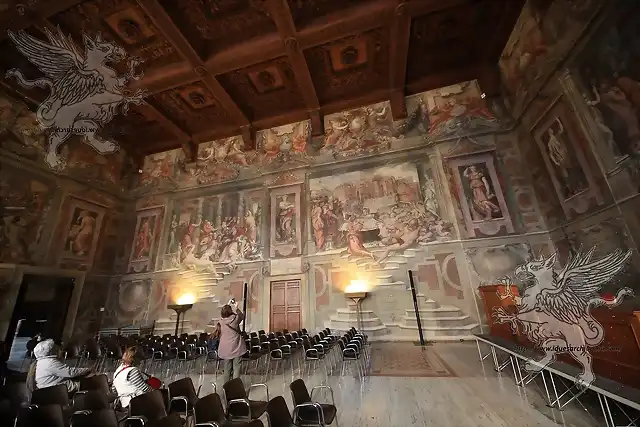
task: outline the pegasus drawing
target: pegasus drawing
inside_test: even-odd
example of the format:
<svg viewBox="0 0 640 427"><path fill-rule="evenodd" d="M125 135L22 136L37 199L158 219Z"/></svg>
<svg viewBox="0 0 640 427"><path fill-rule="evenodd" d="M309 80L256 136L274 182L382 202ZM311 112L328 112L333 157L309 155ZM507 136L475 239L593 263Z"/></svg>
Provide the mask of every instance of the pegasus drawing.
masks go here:
<svg viewBox="0 0 640 427"><path fill-rule="evenodd" d="M512 298L516 308L516 314L510 314L501 307L494 309L493 316L497 323L509 323L514 332L519 329L533 343L544 351L544 356L535 363L527 363L524 368L535 373L556 360L558 353L567 353L581 365L583 369L577 380L577 384L583 386L591 384L595 379L592 367L592 359L588 348L597 346L604 341L604 328L590 313L591 308L601 306L614 307L620 304L625 296L633 295L631 289L627 288L620 289L614 299L604 299L598 295L598 291L624 269L632 254L631 250L625 251L617 250L605 256L594 259L595 247L586 252L580 251L569 259L564 268L559 271L554 270L557 254L532 260L516 268L514 272L515 277L530 284L523 292L521 297L513 295L511 290L512 282L508 277L502 280L505 289L504 293L497 292L501 299Z"/></svg>
<svg viewBox="0 0 640 427"><path fill-rule="evenodd" d="M130 104L142 104L145 93L140 88L130 94L124 89L130 81L140 79L143 74L136 74L135 67L142 62L137 58L128 57L128 71L122 77L107 63L113 64L127 59L127 53L114 43L103 40L100 34L93 38L83 34L84 53L78 49L71 38L64 35L58 27L56 32L44 29L48 42L36 38L24 31L14 33L9 31L8 35L20 52L43 73L44 77L33 80L27 80L20 70L13 69L8 71L5 76L15 78L20 85L29 89L36 87L49 88L49 94L39 107L36 116L41 127L48 131L48 143L46 148L45 161L52 168L64 168L64 162L58 154L60 148L71 135L81 135L86 143L102 154L114 153L118 148L114 142L102 139L95 134L100 128L110 122L119 111L126 115Z"/></svg>

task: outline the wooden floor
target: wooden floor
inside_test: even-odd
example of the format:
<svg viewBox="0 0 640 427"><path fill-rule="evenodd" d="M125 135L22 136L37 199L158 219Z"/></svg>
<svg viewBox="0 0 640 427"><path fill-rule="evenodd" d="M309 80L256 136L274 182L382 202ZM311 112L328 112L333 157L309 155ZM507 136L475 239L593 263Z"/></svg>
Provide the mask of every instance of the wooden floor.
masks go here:
<svg viewBox="0 0 640 427"><path fill-rule="evenodd" d="M580 404L571 404L563 411L553 410L547 407L541 396L543 391L532 384L524 388L517 387L510 375L505 374L501 376L494 372L491 362L487 360L484 367L479 361L475 343L434 344L426 350L436 353L456 376L433 377L413 377L369 376L363 382L351 375L330 375L327 380L324 375L318 374L303 378L309 387L323 383L333 387L339 418L339 427L366 426L370 427L387 426L399 427L410 426L448 427L546 427L559 426L592 427L605 425L603 421L594 419ZM270 397L283 394L292 410L288 385L292 379L291 371L268 381ZM201 396L211 392L214 375L193 377L196 386L202 384ZM222 375L218 375L218 390L221 390ZM260 398L260 391L256 388L256 398ZM254 382L258 382L258 377L253 377Z"/></svg>

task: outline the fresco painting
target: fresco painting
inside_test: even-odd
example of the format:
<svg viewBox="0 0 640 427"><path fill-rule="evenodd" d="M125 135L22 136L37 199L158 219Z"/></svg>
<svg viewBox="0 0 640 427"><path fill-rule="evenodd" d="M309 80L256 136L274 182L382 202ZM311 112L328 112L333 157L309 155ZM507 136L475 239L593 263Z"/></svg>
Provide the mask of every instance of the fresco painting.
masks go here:
<svg viewBox="0 0 640 427"><path fill-rule="evenodd" d="M163 216L163 207L155 207L138 212L137 219L130 252L129 265L128 271L138 273L153 270L156 248L159 241Z"/></svg>
<svg viewBox="0 0 640 427"><path fill-rule="evenodd" d="M452 136L462 136L499 128L503 126L503 122L507 122L507 118L496 116L483 97L477 81L474 80L442 88L421 93L407 98L407 109L411 112L408 118L396 125L396 134L402 134L406 138L410 136L421 136L430 141L434 139L448 138Z"/></svg>
<svg viewBox="0 0 640 427"><path fill-rule="evenodd" d="M305 164L310 162L311 158L308 153L308 146L311 134L310 124L309 120L264 130L258 134L258 145L261 151L260 163L264 166L268 166L275 163L280 164Z"/></svg>
<svg viewBox="0 0 640 427"><path fill-rule="evenodd" d="M177 149L169 151L153 154L145 157L142 171L139 176L139 187L151 187L174 182L177 168L177 162L182 149Z"/></svg>
<svg viewBox="0 0 640 427"><path fill-rule="evenodd" d="M270 190L271 215L270 220L270 257L274 258L283 257L299 256L302 252L302 229L301 202L302 186L299 184L274 188Z"/></svg>
<svg viewBox="0 0 640 427"><path fill-rule="evenodd" d="M637 7L632 11L623 15L619 22L612 23L593 37L577 61L576 72L579 78L585 100L590 107L591 115L599 130L601 137L599 141L601 148L614 157L617 163L627 156L636 158L640 156L640 38L637 23L640 18L640 8Z"/></svg>
<svg viewBox="0 0 640 427"><path fill-rule="evenodd" d="M262 238L261 234L263 192L240 192L175 201L165 253L171 258L172 265L189 269L215 271L215 264L228 264L261 259L262 255Z"/></svg>
<svg viewBox="0 0 640 427"><path fill-rule="evenodd" d="M387 258L392 253L417 245L451 238L451 224L439 217L428 209L422 199L418 173L415 164L406 163L393 166L383 166L379 168L311 179L309 183L310 216L311 226L316 252L344 251L354 258L366 257L379 262Z"/></svg>
<svg viewBox="0 0 640 427"><path fill-rule="evenodd" d="M605 3L598 0L558 0L554 1L542 0L529 0L525 4L513 31L503 51L499 63L505 84L511 96L513 113L516 117L521 113L527 101L533 98L536 92L544 82L545 77L552 73L557 65L574 45L592 18Z"/></svg>
<svg viewBox="0 0 640 427"><path fill-rule="evenodd" d="M68 258L77 259L90 261L95 251L102 221L104 214L104 210L93 206L87 203L75 200L72 204L72 211L71 220L67 228L65 240L65 244L63 248L63 257Z"/></svg>
<svg viewBox="0 0 640 427"><path fill-rule="evenodd" d="M30 264L34 262L33 256L40 242L44 228L46 216L52 199L52 190L47 184L5 164L0 164L0 213L1 217L0 230L0 263L15 263Z"/></svg>
<svg viewBox="0 0 640 427"><path fill-rule="evenodd" d="M469 237L480 237L511 233L515 231L513 226L500 179L496 170L493 151L475 154L452 157L448 159L449 177L452 181L452 192L455 196L466 227L466 232Z"/></svg>
<svg viewBox="0 0 640 427"><path fill-rule="evenodd" d="M320 155L327 154L337 157L348 157L371 154L389 150L394 139L393 123L388 102L384 102L365 107L334 114L325 117L325 136L318 150Z"/></svg>
<svg viewBox="0 0 640 427"><path fill-rule="evenodd" d="M544 145L545 151L553 168L553 172L560 185L562 196L565 200L589 188L589 182L575 153L574 146L569 139L568 132L560 118L555 118L542 132L539 137Z"/></svg>

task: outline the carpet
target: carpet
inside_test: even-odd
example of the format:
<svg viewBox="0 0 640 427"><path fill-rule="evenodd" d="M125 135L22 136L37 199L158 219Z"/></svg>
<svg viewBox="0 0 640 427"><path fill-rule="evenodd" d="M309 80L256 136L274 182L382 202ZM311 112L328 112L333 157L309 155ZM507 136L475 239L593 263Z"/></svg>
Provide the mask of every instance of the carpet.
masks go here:
<svg viewBox="0 0 640 427"><path fill-rule="evenodd" d="M372 343L371 354L371 363L370 376L377 376L406 377L454 377L457 375L447 365L432 347L426 348L415 346L411 343L400 342L394 343Z"/></svg>

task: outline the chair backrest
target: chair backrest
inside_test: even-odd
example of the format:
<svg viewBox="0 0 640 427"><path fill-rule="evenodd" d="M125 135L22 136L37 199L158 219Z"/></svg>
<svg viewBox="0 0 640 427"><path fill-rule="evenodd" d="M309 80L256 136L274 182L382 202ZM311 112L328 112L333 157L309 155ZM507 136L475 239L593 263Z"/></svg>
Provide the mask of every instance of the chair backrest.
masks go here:
<svg viewBox="0 0 640 427"><path fill-rule="evenodd" d="M223 386L226 400L228 401L236 399L243 399L247 398L247 396L245 388L241 378L236 378L226 382Z"/></svg>
<svg viewBox="0 0 640 427"><path fill-rule="evenodd" d="M172 413L160 419L150 423L150 427L183 427L183 421L178 413Z"/></svg>
<svg viewBox="0 0 640 427"><path fill-rule="evenodd" d="M29 403L30 399L30 394L26 384L26 382L17 382L13 383L7 383L0 388L0 399L5 400L10 402L10 406L15 409L19 407Z"/></svg>
<svg viewBox="0 0 640 427"><path fill-rule="evenodd" d="M21 408L18 413L14 426L17 427L64 427L66 425L61 405L54 404L52 405L33 406Z"/></svg>
<svg viewBox="0 0 640 427"><path fill-rule="evenodd" d="M103 409L101 410L83 411L74 413L71 418L71 425L74 427L118 427L118 419L114 409Z"/></svg>
<svg viewBox="0 0 640 427"><path fill-rule="evenodd" d="M160 390L155 390L132 398L129 405L129 415L134 416L144 416L147 420L152 421L158 420L166 416L166 410L162 393Z"/></svg>
<svg viewBox="0 0 640 427"><path fill-rule="evenodd" d="M67 386L63 383L58 385L34 390L31 397L31 405L60 405L64 407L70 406L68 395Z"/></svg>
<svg viewBox="0 0 640 427"><path fill-rule="evenodd" d="M201 398L196 402L194 411L196 423L217 422L221 422L225 421L225 411L220 396L216 393L212 393Z"/></svg>
<svg viewBox="0 0 640 427"><path fill-rule="evenodd" d="M96 390L100 391L105 394L109 394L110 390L108 379L104 373L99 375L95 375L88 377L84 377L80 378L80 385L79 389L88 391L89 390Z"/></svg>
<svg viewBox="0 0 640 427"><path fill-rule="evenodd" d="M297 379L290 384L290 389L292 394L292 398L294 406L296 406L305 403L311 402L311 398L306 386L302 379Z"/></svg>
<svg viewBox="0 0 640 427"><path fill-rule="evenodd" d="M73 407L74 411L96 411L110 408L108 396L99 390L88 390L90 391L76 393L73 399Z"/></svg>
<svg viewBox="0 0 640 427"><path fill-rule="evenodd" d="M277 396L269 401L266 410L269 422L269 427L289 427L293 425L293 421L290 414L287 404L285 400L282 396Z"/></svg>
<svg viewBox="0 0 640 427"><path fill-rule="evenodd" d="M168 385L169 394L170 398L181 396L186 397L189 402L193 402L197 400L196 392L191 377L186 377L173 382Z"/></svg>

